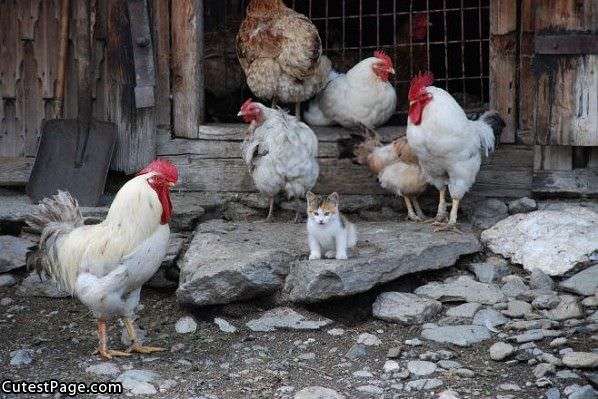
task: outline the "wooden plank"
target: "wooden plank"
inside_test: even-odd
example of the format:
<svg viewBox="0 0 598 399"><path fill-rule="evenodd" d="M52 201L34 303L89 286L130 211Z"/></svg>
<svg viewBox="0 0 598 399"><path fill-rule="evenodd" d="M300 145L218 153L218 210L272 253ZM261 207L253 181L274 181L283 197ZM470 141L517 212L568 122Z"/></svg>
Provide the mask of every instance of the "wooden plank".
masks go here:
<svg viewBox="0 0 598 399"><path fill-rule="evenodd" d="M504 143L515 143L515 132L517 128L517 108L516 104L517 92L517 0L504 0L502 1L491 1L490 10L490 108L497 110L505 120L506 125L502 132L500 141Z"/></svg>
<svg viewBox="0 0 598 399"><path fill-rule="evenodd" d="M31 170L34 162L34 158L18 157L0 157L0 186L23 186L28 182Z"/></svg>
<svg viewBox="0 0 598 399"><path fill-rule="evenodd" d="M25 147L25 136L21 126L22 122L18 117L17 119L16 100L12 99L1 99L3 110L3 117L0 121L0 156L18 157L24 155Z"/></svg>
<svg viewBox="0 0 598 399"><path fill-rule="evenodd" d="M173 0L171 9L172 37L173 111L174 134L178 137L198 138L198 126L204 121L204 106L203 45L203 0Z"/></svg>
<svg viewBox="0 0 598 399"><path fill-rule="evenodd" d="M594 147L589 149L589 155L587 167L590 168L598 168L598 147Z"/></svg>
<svg viewBox="0 0 598 399"><path fill-rule="evenodd" d="M569 30L574 31L594 31L598 25L598 8L595 1L552 0L544 0L540 1L536 1L536 28L538 32L559 31Z"/></svg>
<svg viewBox="0 0 598 399"><path fill-rule="evenodd" d="M116 123L118 127L118 139L111 166L112 170L122 171L128 174L136 172L154 159L156 146L154 112L153 108L135 109L134 96L135 77L134 75L132 45L128 19L127 5L126 0L108 0L108 38L106 59L107 65L106 77L108 90L107 99L108 108L107 113L109 120Z"/></svg>
<svg viewBox="0 0 598 399"><path fill-rule="evenodd" d="M37 76L42 81L42 95L44 99L52 99L54 96L58 65L58 35L60 12L60 2L57 0L44 0L41 4L38 21L35 27L34 51L38 62Z"/></svg>
<svg viewBox="0 0 598 399"><path fill-rule="evenodd" d="M25 137L25 143L24 154L27 156L35 156L37 152L38 143L41 132L41 124L45 116L45 112L44 101L42 95L42 81L37 77L38 65L38 61L35 56L33 42L31 41L23 41L23 56L24 54L22 69L23 78L18 81L17 86L17 117L21 118L22 122L21 128Z"/></svg>
<svg viewBox="0 0 598 399"><path fill-rule="evenodd" d="M17 2L18 6L16 15L13 14L13 18L16 16L19 26L19 36L21 40L27 40L31 41L35 39L35 29L39 16L41 0L19 0Z"/></svg>
<svg viewBox="0 0 598 399"><path fill-rule="evenodd" d="M583 169L576 169L568 171L534 171L532 191L537 195L564 196L581 196L598 197L598 168L587 168Z"/></svg>
<svg viewBox="0 0 598 399"><path fill-rule="evenodd" d="M530 145L534 144L535 139L533 130L534 126L535 96L535 84L536 80L533 71L534 44L535 36L535 9L534 0L521 0L521 14L520 33L519 76L518 99L518 128L516 136L517 142Z"/></svg>
<svg viewBox="0 0 598 399"><path fill-rule="evenodd" d="M18 67L18 61L17 53L21 43L18 34L18 22L15 16L17 11L17 0L0 0L0 34L0 71L0 98L16 98L16 75Z"/></svg>
<svg viewBox="0 0 598 399"><path fill-rule="evenodd" d="M573 165L572 160L572 148L569 146L544 146L536 145L534 148L534 170L571 170Z"/></svg>
<svg viewBox="0 0 598 399"><path fill-rule="evenodd" d="M152 26L156 57L156 69L157 73L156 92L156 105L155 113L156 123L158 127L170 129L171 121L171 102L170 97L171 93L170 78L170 1L158 0L152 0Z"/></svg>

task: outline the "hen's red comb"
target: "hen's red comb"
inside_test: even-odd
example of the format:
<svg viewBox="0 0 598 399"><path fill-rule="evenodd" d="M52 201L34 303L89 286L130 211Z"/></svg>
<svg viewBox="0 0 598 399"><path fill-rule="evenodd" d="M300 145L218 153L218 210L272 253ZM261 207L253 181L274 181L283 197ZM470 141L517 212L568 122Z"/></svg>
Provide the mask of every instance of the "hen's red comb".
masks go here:
<svg viewBox="0 0 598 399"><path fill-rule="evenodd" d="M378 51L374 51L374 57L375 57L383 61L387 66L392 67L393 63L392 64L392 60L384 51L380 50L376 50Z"/></svg>
<svg viewBox="0 0 598 399"><path fill-rule="evenodd" d="M412 79L408 95L408 99L411 100L418 96L419 92L423 89L433 84L434 77L431 71L427 71L425 72L421 72Z"/></svg>
<svg viewBox="0 0 598 399"><path fill-rule="evenodd" d="M164 176L167 180L171 182L176 183L178 179L178 171L175 165L170 161L162 159L157 159L151 163L144 169L137 173L137 175L141 175L146 174L152 172L156 172Z"/></svg>
<svg viewBox="0 0 598 399"><path fill-rule="evenodd" d="M240 110L243 111L249 108L252 103L252 99L250 98L244 102L241 107Z"/></svg>

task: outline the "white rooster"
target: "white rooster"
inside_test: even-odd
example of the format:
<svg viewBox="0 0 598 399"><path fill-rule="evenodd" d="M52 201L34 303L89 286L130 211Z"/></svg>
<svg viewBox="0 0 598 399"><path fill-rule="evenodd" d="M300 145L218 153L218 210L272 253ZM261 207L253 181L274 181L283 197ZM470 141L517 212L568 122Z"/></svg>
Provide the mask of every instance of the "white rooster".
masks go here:
<svg viewBox="0 0 598 399"><path fill-rule="evenodd" d="M163 348L141 346L137 339L133 322L134 313L140 299L141 286L154 275L166 254L170 232L168 224L172 214L172 206L168 190L177 182L178 172L175 166L168 161L158 160L153 162L119 190L104 221L96 225L85 225L76 200L67 192L60 192L53 197L42 200L36 211L26 218L28 225L41 233L39 246L26 257L28 267L44 272L56 280L61 288L75 296L90 309L98 320L99 354L109 359L115 356L127 356L129 352L148 353L159 351ZM113 318L122 318L132 343L126 353L108 349L106 339L106 321Z"/></svg>
<svg viewBox="0 0 598 399"><path fill-rule="evenodd" d="M408 95L410 103L408 114L407 136L409 144L419 159L422 170L428 181L440 191L438 210L435 220L437 225L442 226L438 230L450 229L459 232L455 227L460 201L473 184L481 164L481 152L493 151L495 143L505 125L504 121L496 111L487 111L476 121L469 120L461 107L451 95L443 89L432 86L434 76L429 72L415 76L412 81ZM452 208L446 224L447 212L446 192L447 186L452 199Z"/></svg>
<svg viewBox="0 0 598 399"><path fill-rule="evenodd" d="M395 74L391 58L382 51L375 51L373 57L366 58L357 64L345 74L331 73L329 82L322 92L310 102L309 108L304 116L307 123L317 126L326 126L336 124L349 128L361 125L372 128L382 125L392 116L396 108L397 98L395 89L389 81L389 74Z"/></svg>
<svg viewBox="0 0 598 399"><path fill-rule="evenodd" d="M318 149L318 139L312 130L304 123L292 117L280 108L269 108L258 102L253 102L250 98L241 107L238 116L242 116L245 122L250 124L247 136L242 144L242 156L248 166L254 182L258 191L269 198L269 212L266 220L271 222L275 196L279 193L285 191L289 199L293 198L297 199L304 198L306 193L315 185L319 174L319 166L317 161ZM298 208L295 221L299 221L300 215Z"/></svg>

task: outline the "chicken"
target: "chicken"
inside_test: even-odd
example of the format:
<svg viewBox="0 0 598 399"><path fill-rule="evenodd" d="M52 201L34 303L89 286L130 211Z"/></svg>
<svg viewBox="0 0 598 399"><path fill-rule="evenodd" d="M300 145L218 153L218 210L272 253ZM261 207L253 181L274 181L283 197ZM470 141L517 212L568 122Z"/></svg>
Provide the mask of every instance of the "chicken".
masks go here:
<svg viewBox="0 0 598 399"><path fill-rule="evenodd" d="M236 41L238 58L247 79L247 83L252 92L258 97L271 100L273 109L278 102L296 104L295 115L300 119L300 103L309 99L321 90L326 83L331 66L330 60L322 54L322 43L315 25L305 16L285 6L282 0L250 0L247 9L246 16L241 24Z"/></svg>
<svg viewBox="0 0 598 399"><path fill-rule="evenodd" d="M441 88L432 86L434 76L429 72L415 76L411 83L408 96L410 104L408 115L407 136L409 144L419 159L422 170L428 181L440 191L438 210L435 220L437 225L442 226L437 230L450 230L459 231L455 228L460 201L474 183L481 164L481 151L487 156L489 151L494 149L495 143L505 125L504 121L496 111L487 111L476 121L469 120L463 110L451 95ZM446 192L447 186L452 199L452 206L448 223L445 223L447 216Z"/></svg>
<svg viewBox="0 0 598 399"><path fill-rule="evenodd" d="M318 140L313 131L304 123L298 121L279 108L273 109L248 99L242 106L238 115L243 117L244 121L250 124L247 136L242 144L242 156L249 168L250 173L259 192L269 198L269 212L266 220L271 222L275 196L282 191L286 192L288 198L301 199L315 184L319 174L319 166L316 158L318 154ZM300 215L298 206L295 221L299 220Z"/></svg>
<svg viewBox="0 0 598 399"><path fill-rule="evenodd" d="M104 221L96 225L85 225L77 201L67 192L60 191L56 196L42 200L36 211L26 217L26 222L31 228L41 233L39 246L27 254L27 266L36 270L40 273L44 272L57 281L61 288L77 298L90 309L98 320L99 354L109 359L115 356L127 356L130 352L149 353L162 350L162 348L141 346L137 338L133 321L135 309L139 303L141 286L152 277L159 267L167 251L170 231L168 226L172 213L172 206L168 189L175 184L178 178L178 172L175 166L168 161L156 160L124 185L117 193ZM107 349L106 334L106 321L113 318L122 318L132 343L127 352Z"/></svg>
<svg viewBox="0 0 598 399"><path fill-rule="evenodd" d="M408 211L408 218L413 221L422 221L425 217L417 198L426 188L427 184L419 166L418 160L409 145L405 137L399 138L384 146L377 137L369 137L355 148L356 161L361 164L365 164L372 172L376 174L382 187L398 195L403 197Z"/></svg>
<svg viewBox="0 0 598 399"><path fill-rule="evenodd" d="M324 126L338 124L344 127L352 127L363 125L369 128L373 128L384 124L395 112L397 100L395 89L389 81L389 74L395 74L391 58L383 52L377 50L372 57L366 58L353 67L345 74L337 74L331 71L331 78L325 89L314 99L310 103L309 108L305 115L305 121L311 125Z"/></svg>

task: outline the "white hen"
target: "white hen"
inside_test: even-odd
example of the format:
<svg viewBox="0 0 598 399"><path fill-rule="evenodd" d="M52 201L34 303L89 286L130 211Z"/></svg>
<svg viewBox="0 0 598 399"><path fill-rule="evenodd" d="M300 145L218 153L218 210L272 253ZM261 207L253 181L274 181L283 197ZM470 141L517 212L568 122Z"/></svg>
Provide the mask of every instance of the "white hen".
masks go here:
<svg viewBox="0 0 598 399"><path fill-rule="evenodd" d="M176 183L178 176L177 168L168 161L159 160L154 162L123 186L116 195L105 220L98 225L85 225L77 203L67 192L60 192L52 198L47 198L42 201L35 212L28 216L26 220L29 226L41 233L39 246L27 255L27 266L48 274L59 283L60 287L76 297L89 308L98 320L99 347L97 351L102 357L125 356L130 353L107 349L105 320L122 317L133 344L128 352L151 353L162 348L139 346L132 320L140 298L141 286L154 275L166 254L170 233L168 224L172 213L172 206L169 195L169 188Z"/></svg>
<svg viewBox="0 0 598 399"><path fill-rule="evenodd" d="M348 128L363 125L369 128L373 128L385 124L395 111L397 100L395 89L388 80L390 73L395 74L391 58L381 51L376 51L373 57L362 60L345 74L331 73L328 84L318 96L310 102L309 108L304 116L307 123L317 126L324 126L337 124Z"/></svg>
<svg viewBox="0 0 598 399"><path fill-rule="evenodd" d="M494 149L495 141L505 124L499 114L494 111L488 111L475 121L469 120L461 107L451 95L443 89L432 86L433 76L428 72L415 77L412 81L409 93L410 106L408 115L407 136L409 144L419 159L422 170L428 181L440 191L440 199L436 218L436 222L442 225L442 229L453 228L456 223L460 201L474 183L481 164L481 152L487 152ZM447 224L443 223L447 217L446 189L447 185L452 199L452 208Z"/></svg>
<svg viewBox="0 0 598 399"><path fill-rule="evenodd" d="M238 115L243 117L244 121L250 124L248 134L242 145L242 156L248 166L254 182L258 191L269 198L269 211L267 219L271 221L275 196L279 193L284 191L289 199L293 198L297 199L304 198L306 193L315 185L319 174L319 166L317 161L318 149L318 140L313 131L305 124L292 117L280 108L273 109L267 107L260 103L249 100L243 104ZM296 222L300 215L297 207Z"/></svg>

